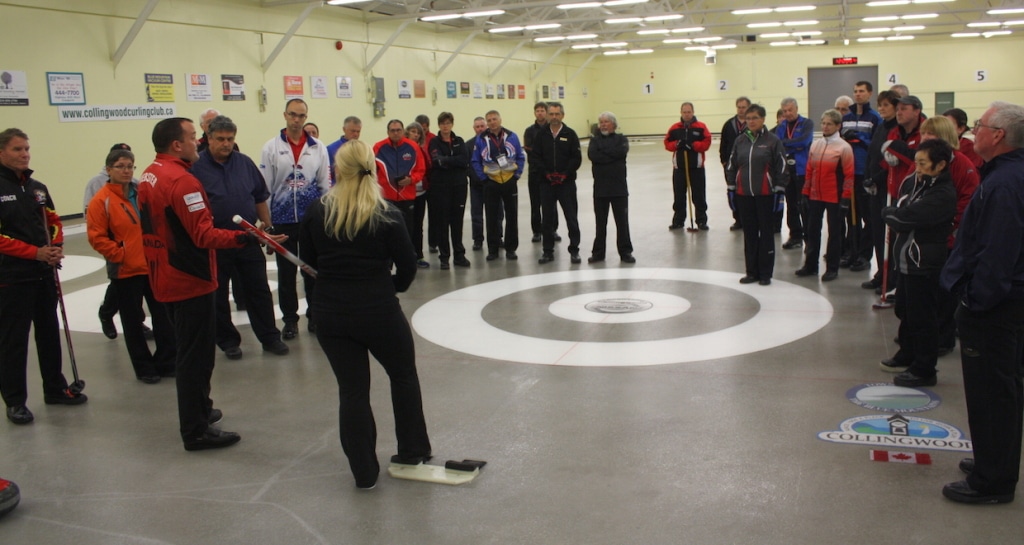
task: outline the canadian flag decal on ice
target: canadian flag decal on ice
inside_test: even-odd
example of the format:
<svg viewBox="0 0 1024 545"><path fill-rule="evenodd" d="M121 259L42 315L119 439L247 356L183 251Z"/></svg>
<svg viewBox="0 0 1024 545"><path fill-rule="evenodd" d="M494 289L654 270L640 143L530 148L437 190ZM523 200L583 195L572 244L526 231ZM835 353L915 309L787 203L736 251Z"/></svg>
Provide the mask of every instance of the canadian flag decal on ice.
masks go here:
<svg viewBox="0 0 1024 545"><path fill-rule="evenodd" d="M925 453L907 452L892 452L881 450L870 450L870 459L873 461L903 463L930 465L931 461L930 454Z"/></svg>

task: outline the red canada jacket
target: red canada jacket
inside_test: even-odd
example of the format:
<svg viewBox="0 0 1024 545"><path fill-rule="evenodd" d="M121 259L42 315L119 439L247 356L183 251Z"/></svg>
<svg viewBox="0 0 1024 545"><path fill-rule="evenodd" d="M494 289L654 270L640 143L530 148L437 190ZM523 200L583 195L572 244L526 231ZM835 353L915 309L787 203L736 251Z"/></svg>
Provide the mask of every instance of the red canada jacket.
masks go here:
<svg viewBox="0 0 1024 545"><path fill-rule="evenodd" d="M687 167L691 169L704 168L705 158L705 152L710 148L712 141L712 136L705 124L694 118L690 124L685 124L681 121L674 124L670 127L664 139L664 146L667 151L673 152L673 165L675 169Z"/></svg>
<svg viewBox="0 0 1024 545"><path fill-rule="evenodd" d="M156 299L162 302L178 302L210 293L217 289L215 249L241 248L248 243L250 236L244 232L214 228L207 197L200 182L188 170L190 164L184 160L170 155L158 153L153 163L148 167L140 178L138 203L142 225L144 251L149 268L150 283Z"/></svg>

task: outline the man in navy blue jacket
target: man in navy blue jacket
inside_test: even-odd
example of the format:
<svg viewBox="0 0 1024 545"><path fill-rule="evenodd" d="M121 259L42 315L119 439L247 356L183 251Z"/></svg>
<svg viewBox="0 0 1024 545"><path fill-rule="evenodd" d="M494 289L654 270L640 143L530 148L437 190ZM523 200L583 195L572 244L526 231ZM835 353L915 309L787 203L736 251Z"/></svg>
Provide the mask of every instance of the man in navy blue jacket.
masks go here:
<svg viewBox="0 0 1024 545"><path fill-rule="evenodd" d="M981 169L982 181L962 217L955 246L941 274L940 284L960 298L956 318L960 337L963 378L974 457L961 460L959 468L967 474L966 479L948 484L943 489L943 495L951 500L964 503L1005 503L1013 500L1019 475L1024 404L1021 357L1024 340L1024 106L995 101L974 126L976 152L987 162Z"/></svg>
<svg viewBox="0 0 1024 545"><path fill-rule="evenodd" d="M870 107L873 87L869 81L860 81L855 84L854 93L854 104L844 117L840 134L852 147L854 154L855 176L854 192L851 207L847 215L848 234L846 248L844 252L845 264L854 272L869 269L873 250L871 229L884 229L883 225L870 225L869 220L869 196L863 182L867 169L868 151L876 128L882 124L882 117ZM840 266L845 266L841 260Z"/></svg>

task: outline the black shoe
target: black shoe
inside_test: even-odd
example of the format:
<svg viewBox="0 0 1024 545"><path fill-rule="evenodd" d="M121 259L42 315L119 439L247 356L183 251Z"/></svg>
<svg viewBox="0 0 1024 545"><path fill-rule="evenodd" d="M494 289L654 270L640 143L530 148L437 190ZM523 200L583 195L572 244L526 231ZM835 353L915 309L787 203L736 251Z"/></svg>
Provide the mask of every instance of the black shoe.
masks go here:
<svg viewBox="0 0 1024 545"><path fill-rule="evenodd" d="M730 231L735 231L743 229L742 228L742 226L738 221L733 223L729 228Z"/></svg>
<svg viewBox="0 0 1024 545"><path fill-rule="evenodd" d="M758 278L752 276L748 276L750 275L742 277L739 281L739 283L744 284L749 284L754 283L758 281Z"/></svg>
<svg viewBox="0 0 1024 545"><path fill-rule="evenodd" d="M555 234L554 232L553 238L554 242L560 242L562 241L562 237L556 232Z"/></svg>
<svg viewBox="0 0 1024 545"><path fill-rule="evenodd" d="M849 256L842 256L840 259L839 263L839 267L842 268L849 268L851 265L851 260Z"/></svg>
<svg viewBox="0 0 1024 545"><path fill-rule="evenodd" d="M544 253L538 261L539 264L545 264L550 262L554 260L554 255L549 253Z"/></svg>
<svg viewBox="0 0 1024 545"><path fill-rule="evenodd" d="M593 255L587 259L588 264L591 264L605 261L605 257L601 256L593 256Z"/></svg>
<svg viewBox="0 0 1024 545"><path fill-rule="evenodd" d="M223 414L221 410L215 408L211 408L208 417L208 424L213 425L218 423L223 419Z"/></svg>
<svg viewBox="0 0 1024 545"><path fill-rule="evenodd" d="M7 407L7 416L8 420L17 425L26 425L34 421L34 416L28 408L24 405L18 405L20 406Z"/></svg>
<svg viewBox="0 0 1024 545"><path fill-rule="evenodd" d="M143 322L142 327L144 338L147 340L154 340L154 334L151 328L144 323Z"/></svg>
<svg viewBox="0 0 1024 545"><path fill-rule="evenodd" d="M870 268L870 262L861 258L859 258L850 264L850 270L853 272L858 272L866 270Z"/></svg>
<svg viewBox="0 0 1024 545"><path fill-rule="evenodd" d="M698 225L698 229L701 231L708 231L709 229L707 223L699 223Z"/></svg>
<svg viewBox="0 0 1024 545"><path fill-rule="evenodd" d="M499 256L498 253L490 253L485 257L486 261L492 261L497 260Z"/></svg>
<svg viewBox="0 0 1024 545"><path fill-rule="evenodd" d="M975 466L975 460L972 458L965 458L960 460L958 467L963 473L968 474L973 473Z"/></svg>
<svg viewBox="0 0 1024 545"><path fill-rule="evenodd" d="M224 349L224 353L228 359L233 360L240 360L243 356L243 352L239 346L235 346Z"/></svg>
<svg viewBox="0 0 1024 545"><path fill-rule="evenodd" d="M85 403L88 399L86 395L82 393L74 393L70 391L70 388L66 388L58 394L44 394L44 400L45 404L52 405L79 405Z"/></svg>
<svg viewBox="0 0 1024 545"><path fill-rule="evenodd" d="M572 264L579 264L583 261L582 260L580 256L579 253L571 253L570 256L570 260Z"/></svg>
<svg viewBox="0 0 1024 545"><path fill-rule="evenodd" d="M162 377L154 372L153 374L137 374L137 380L138 380L146 384L154 384L159 383L162 379Z"/></svg>
<svg viewBox="0 0 1024 545"><path fill-rule="evenodd" d="M682 224L670 224L668 227L669 230L676 230L681 229L685 226Z"/></svg>
<svg viewBox="0 0 1024 545"><path fill-rule="evenodd" d="M816 276L818 272L816 269L812 269L805 267L803 267L795 271L795 275L799 277Z"/></svg>
<svg viewBox="0 0 1024 545"><path fill-rule="evenodd" d="M422 259L418 259L417 262L417 267L420 268L429 268L430 266L428 262Z"/></svg>
<svg viewBox="0 0 1024 545"><path fill-rule="evenodd" d="M824 282L828 282L834 280L838 278L838 271L827 271L822 275L821 280Z"/></svg>
<svg viewBox="0 0 1024 545"><path fill-rule="evenodd" d="M890 358L891 359L882 360L880 363L880 368L885 371L895 373L901 373L907 371L911 365L907 364L903 364L898 362L894 359Z"/></svg>
<svg viewBox="0 0 1024 545"><path fill-rule="evenodd" d="M516 252L512 251L506 251L506 259L509 260L517 260L518 258Z"/></svg>
<svg viewBox="0 0 1024 545"><path fill-rule="evenodd" d="M448 262L441 262L439 266L439 269L442 270L449 270L450 268L450 266Z"/></svg>
<svg viewBox="0 0 1024 545"><path fill-rule="evenodd" d="M215 428L208 428L200 437L189 439L184 441L184 448L188 451L193 451L224 448L235 444L240 441L240 437L237 433L219 430Z"/></svg>
<svg viewBox="0 0 1024 545"><path fill-rule="evenodd" d="M937 376L923 377L918 376L909 371L905 371L896 375L893 380L894 385L903 387L914 388L926 386L935 386L937 383Z"/></svg>
<svg viewBox="0 0 1024 545"><path fill-rule="evenodd" d="M861 288L866 289L873 289L880 288L881 284L879 280L872 278L871 280L863 282L861 285Z"/></svg>
<svg viewBox="0 0 1024 545"><path fill-rule="evenodd" d="M540 234L534 234L531 239L531 242L537 243L542 241L542 235Z"/></svg>
<svg viewBox="0 0 1024 545"><path fill-rule="evenodd" d="M482 242L475 242L472 246L472 250L477 251L482 250Z"/></svg>
<svg viewBox="0 0 1024 545"><path fill-rule="evenodd" d="M276 355L285 355L289 353L289 347L285 343L280 340L276 340L269 342L262 345L264 352L270 352Z"/></svg>
<svg viewBox="0 0 1024 545"><path fill-rule="evenodd" d="M782 246L783 249L794 249L802 247L803 243L801 238L794 238L790 237Z"/></svg>
<svg viewBox="0 0 1024 545"><path fill-rule="evenodd" d="M454 259L453 264L458 267L470 267L471 265L469 260L463 256L459 256Z"/></svg>
<svg viewBox="0 0 1024 545"><path fill-rule="evenodd" d="M636 261L635 257L631 254L625 254L621 256L620 255L620 260L625 263L636 263Z"/></svg>
<svg viewBox="0 0 1024 545"><path fill-rule="evenodd" d="M296 338L299 333L298 327L296 323L285 323L284 327L282 330L282 339L286 340L290 340Z"/></svg>
<svg viewBox="0 0 1024 545"><path fill-rule="evenodd" d="M377 475L371 480L362 480L356 482L356 487L361 490L371 490L375 488L377 483Z"/></svg>
<svg viewBox="0 0 1024 545"><path fill-rule="evenodd" d="M759 281L759 285L763 286L767 286L771 284L771 280L772 279L769 278L765 279L760 279Z"/></svg>
<svg viewBox="0 0 1024 545"><path fill-rule="evenodd" d="M953 501L961 503L978 504L987 504L1008 503L1014 501L1014 493L996 494L985 493L972 489L966 480L946 484L942 490L942 495Z"/></svg>
<svg viewBox="0 0 1024 545"><path fill-rule="evenodd" d="M103 334L109 339L116 339L118 336L118 332L114 324L112 316L106 318L100 313L99 318Z"/></svg>
<svg viewBox="0 0 1024 545"><path fill-rule="evenodd" d="M397 454L391 456L390 463L409 465L417 465L428 461L433 457L429 454L424 456L404 457Z"/></svg>

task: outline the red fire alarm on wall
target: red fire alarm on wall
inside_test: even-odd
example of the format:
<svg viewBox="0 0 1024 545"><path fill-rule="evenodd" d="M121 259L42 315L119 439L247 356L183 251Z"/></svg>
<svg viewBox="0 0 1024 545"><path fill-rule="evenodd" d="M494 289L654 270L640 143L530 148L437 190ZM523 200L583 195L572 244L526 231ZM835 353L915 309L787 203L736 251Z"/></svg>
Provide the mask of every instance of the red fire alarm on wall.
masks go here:
<svg viewBox="0 0 1024 545"><path fill-rule="evenodd" d="M336 50L340 50L339 51L343 49L343 42L339 40L335 42L335 44Z"/></svg>

